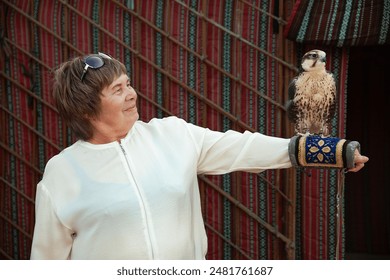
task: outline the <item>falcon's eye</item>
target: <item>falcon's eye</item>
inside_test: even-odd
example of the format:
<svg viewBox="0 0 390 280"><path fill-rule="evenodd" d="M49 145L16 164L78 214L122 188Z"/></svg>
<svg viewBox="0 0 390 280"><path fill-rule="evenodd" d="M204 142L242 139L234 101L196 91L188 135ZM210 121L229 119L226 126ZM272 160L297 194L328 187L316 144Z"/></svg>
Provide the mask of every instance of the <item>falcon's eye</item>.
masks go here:
<svg viewBox="0 0 390 280"><path fill-rule="evenodd" d="M319 56L316 54L312 54L311 57L313 58L317 58Z"/></svg>

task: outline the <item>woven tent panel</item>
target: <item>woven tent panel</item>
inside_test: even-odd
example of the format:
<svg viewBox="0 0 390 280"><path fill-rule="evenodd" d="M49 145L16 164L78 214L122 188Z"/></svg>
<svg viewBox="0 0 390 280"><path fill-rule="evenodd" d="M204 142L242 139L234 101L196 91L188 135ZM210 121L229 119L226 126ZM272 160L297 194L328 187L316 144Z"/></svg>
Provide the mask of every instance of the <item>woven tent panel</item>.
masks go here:
<svg viewBox="0 0 390 280"><path fill-rule="evenodd" d="M33 183L35 178L30 165L34 158L34 134L27 126L34 126L35 117L32 109L34 105L32 100L26 90L31 90L33 83L31 78L32 73L28 71L29 60L27 56L21 53L14 53L15 58L12 62L8 61L2 64L2 69L7 75L11 76L14 82L2 82L1 91L1 99L4 106L2 112L9 112L9 118L2 120L1 134L5 142L1 142L16 153L6 153L3 148L0 156L4 173L4 180L0 181L2 186L0 198L2 216L17 223L21 230L18 230L6 223L2 229L2 235L4 242L4 248L10 256L24 258L29 256L29 252L26 246L26 236L28 238L32 228L31 213L30 209L33 204L25 197L30 197L34 195L34 189L30 188ZM17 30L24 29L29 29L29 22L25 19L14 15L9 18L10 23L16 27L9 34L11 39L24 48L28 49L31 45L28 35L17 32ZM21 3L19 9L27 9L28 5ZM22 118L25 124L17 120ZM20 197L19 193L26 194ZM21 153L24 157L18 157ZM12 186L18 186L18 188L12 188Z"/></svg>
<svg viewBox="0 0 390 280"><path fill-rule="evenodd" d="M324 1L304 0L298 0L295 4L294 9L290 17L285 33L286 37L299 43L331 45L339 47L346 46L362 46L390 44L390 0L377 0L363 1L359 0L347 1L328 0Z"/></svg>
<svg viewBox="0 0 390 280"><path fill-rule="evenodd" d="M259 131L271 135L289 137L285 135L284 96L284 75L291 74L294 66L277 59L283 53L281 36L274 27L274 20L269 16L275 12L276 1L252 1L251 5L239 0L193 1L106 1L98 0L76 1L39 1L5 0L0 2L1 24L5 32L1 51L5 54L1 66L2 77L0 99L1 103L0 112L2 129L0 151L2 160L0 174L1 181L0 196L0 258L25 259L29 257L34 217L35 187L41 176L48 159L75 140L56 113L50 91L52 70L65 60L93 52L102 51L125 62L131 81L138 93L140 119L146 122L154 117L176 115L192 123L212 129L224 131L228 129ZM285 171L268 171L261 174L238 172L221 176L200 176L199 181L205 225L209 239L207 259L287 259L286 246L294 237L287 230L296 221L286 217L287 210L291 211L292 204L284 197L290 186ZM297 258L332 258L327 248L330 240L336 236L327 226L331 208L328 200L334 196L328 193L334 189L334 176L324 172L309 178L298 175L304 186L297 195L302 203L297 219ZM330 54L331 68L339 70L340 88L346 76L346 53ZM342 134L345 128L339 121L335 131ZM345 108L340 106L338 117L344 119ZM311 240L317 240L323 245L310 245ZM317 209L314 216L311 209Z"/></svg>

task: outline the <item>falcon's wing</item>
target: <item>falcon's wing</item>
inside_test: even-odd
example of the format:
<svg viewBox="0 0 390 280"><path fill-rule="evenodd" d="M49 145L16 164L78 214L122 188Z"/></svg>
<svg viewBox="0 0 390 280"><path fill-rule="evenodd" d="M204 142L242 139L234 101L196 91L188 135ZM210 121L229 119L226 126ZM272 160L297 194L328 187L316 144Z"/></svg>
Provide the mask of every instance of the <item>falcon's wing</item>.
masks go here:
<svg viewBox="0 0 390 280"><path fill-rule="evenodd" d="M298 111L296 105L293 100L294 100L295 95L296 91L296 85L297 77L295 77L290 83L288 89L288 100L286 104L286 108L289 120L294 123L297 121L297 117Z"/></svg>
<svg viewBox="0 0 390 280"><path fill-rule="evenodd" d="M335 116L336 112L337 99L336 98L336 85L335 80L334 82L330 90L330 91L334 98L332 103L329 105L328 114L326 122L330 124L331 124L332 118Z"/></svg>

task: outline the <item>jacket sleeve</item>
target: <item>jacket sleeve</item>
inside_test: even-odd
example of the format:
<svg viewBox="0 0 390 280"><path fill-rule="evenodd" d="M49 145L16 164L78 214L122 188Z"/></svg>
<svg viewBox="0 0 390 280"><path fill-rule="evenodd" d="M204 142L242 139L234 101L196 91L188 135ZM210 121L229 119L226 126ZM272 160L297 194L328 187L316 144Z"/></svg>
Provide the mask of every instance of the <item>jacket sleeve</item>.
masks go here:
<svg viewBox="0 0 390 280"><path fill-rule="evenodd" d="M52 202L49 192L43 183L39 183L37 187L35 213L35 225L32 244L31 254L30 259L47 260L51 259L56 260L64 260L69 258L73 242L72 231L61 223L56 214L56 209Z"/></svg>
<svg viewBox="0 0 390 280"><path fill-rule="evenodd" d="M270 169L288 168L292 166L289 156L288 149L290 139L268 136L258 133L254 133L247 131L243 133L231 130L224 133L211 130L190 125L192 137L198 146L199 151L198 170L198 174L222 174L235 171L259 172Z"/></svg>

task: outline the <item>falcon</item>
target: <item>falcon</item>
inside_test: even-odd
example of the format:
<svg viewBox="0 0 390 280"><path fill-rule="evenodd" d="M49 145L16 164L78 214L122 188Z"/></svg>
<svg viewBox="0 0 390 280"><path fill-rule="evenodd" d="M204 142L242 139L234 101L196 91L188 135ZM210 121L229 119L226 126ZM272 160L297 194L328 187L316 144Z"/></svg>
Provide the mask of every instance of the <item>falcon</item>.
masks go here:
<svg viewBox="0 0 390 280"><path fill-rule="evenodd" d="M295 129L295 133L301 135L309 135L313 134L320 135L324 137L329 136L331 127L331 121L335 113L336 107L336 85L333 75L325 69L326 59L326 53L321 50L311 50L302 56L300 74L291 80L288 90L288 100L286 106L289 120L294 123Z"/></svg>

